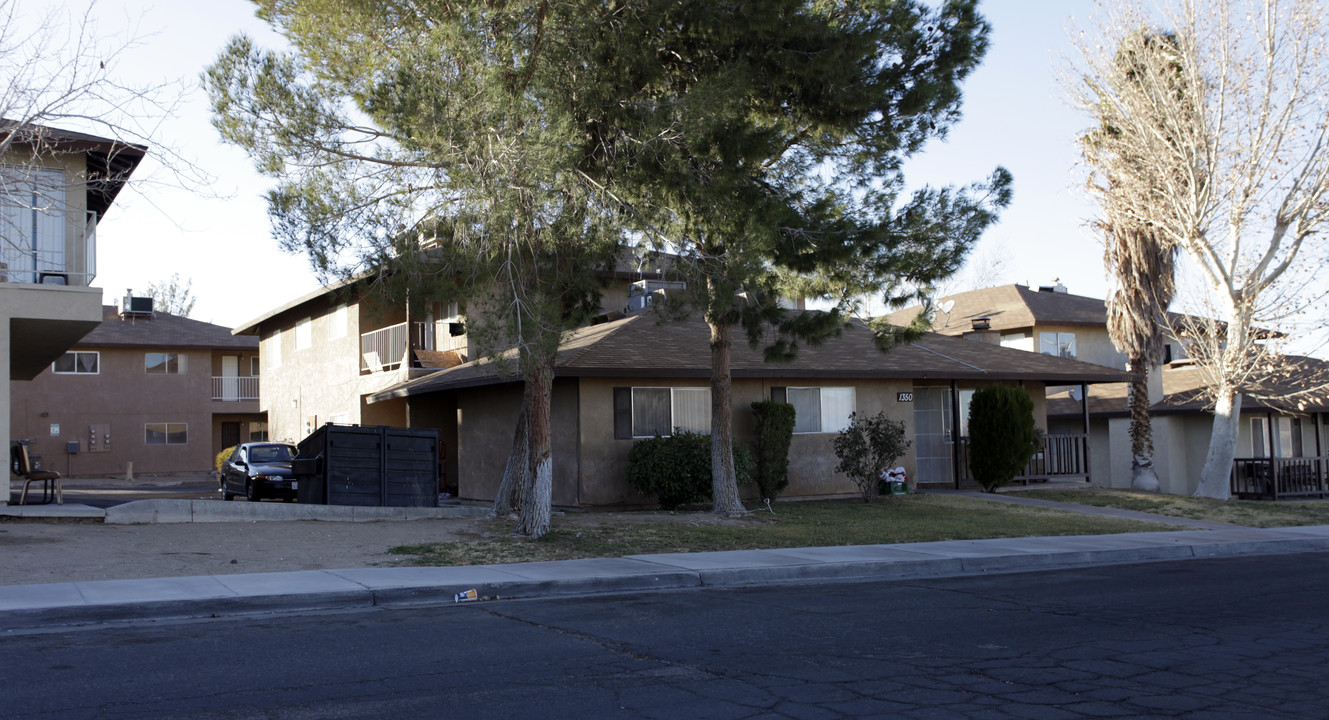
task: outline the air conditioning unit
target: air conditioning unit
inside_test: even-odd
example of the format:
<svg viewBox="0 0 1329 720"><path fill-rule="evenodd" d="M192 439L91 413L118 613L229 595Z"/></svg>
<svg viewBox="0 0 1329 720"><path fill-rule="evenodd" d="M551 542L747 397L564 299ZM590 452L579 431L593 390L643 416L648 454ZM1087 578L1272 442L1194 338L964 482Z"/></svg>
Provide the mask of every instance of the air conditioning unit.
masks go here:
<svg viewBox="0 0 1329 720"><path fill-rule="evenodd" d="M680 290L686 288L686 283L681 281L645 280L640 280L630 284L628 290L628 311L634 311L646 307L653 303L656 296L670 290Z"/></svg>
<svg viewBox="0 0 1329 720"><path fill-rule="evenodd" d="M123 298L122 311L122 315L143 316L151 316L153 313L153 298L149 297L136 297L128 294Z"/></svg>

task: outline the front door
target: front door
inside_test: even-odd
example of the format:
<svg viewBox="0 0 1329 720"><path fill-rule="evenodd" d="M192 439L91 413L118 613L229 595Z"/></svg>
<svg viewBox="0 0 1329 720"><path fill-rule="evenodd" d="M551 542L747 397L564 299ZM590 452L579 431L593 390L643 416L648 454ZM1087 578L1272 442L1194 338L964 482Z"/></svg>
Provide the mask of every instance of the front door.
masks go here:
<svg viewBox="0 0 1329 720"><path fill-rule="evenodd" d="M221 400L226 401L237 401L239 397L239 379L238 375L239 365L239 356L228 356L222 356Z"/></svg>
<svg viewBox="0 0 1329 720"><path fill-rule="evenodd" d="M916 469L916 481L927 483L954 483L953 465L951 393L948 387L917 387L913 389L914 409Z"/></svg>

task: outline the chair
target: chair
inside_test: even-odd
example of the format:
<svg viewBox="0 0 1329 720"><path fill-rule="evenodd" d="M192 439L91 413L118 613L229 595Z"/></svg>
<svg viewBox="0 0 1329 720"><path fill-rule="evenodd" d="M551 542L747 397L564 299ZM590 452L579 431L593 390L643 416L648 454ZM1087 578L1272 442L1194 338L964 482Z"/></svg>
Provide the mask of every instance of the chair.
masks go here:
<svg viewBox="0 0 1329 720"><path fill-rule="evenodd" d="M50 491L53 482L54 484L56 504L63 504L61 476L58 472L46 470L33 470L26 446L20 443L16 443L11 446L11 472L24 479L24 487L20 496L19 505L25 505L30 486L34 482L43 482L43 498L45 503Z"/></svg>

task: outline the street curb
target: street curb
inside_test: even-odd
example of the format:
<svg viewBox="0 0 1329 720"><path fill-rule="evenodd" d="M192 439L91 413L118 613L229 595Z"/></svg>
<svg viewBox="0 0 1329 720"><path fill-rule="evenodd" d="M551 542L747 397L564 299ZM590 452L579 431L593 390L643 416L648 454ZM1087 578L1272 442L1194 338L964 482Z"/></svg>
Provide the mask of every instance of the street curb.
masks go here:
<svg viewBox="0 0 1329 720"><path fill-rule="evenodd" d="M133 501L105 509L104 522L108 524L199 523L212 522L302 521L313 520L353 522L397 521L481 517L489 512L489 508L457 505L433 508L321 505L277 503L227 502L212 500L153 499Z"/></svg>
<svg viewBox="0 0 1329 720"><path fill-rule="evenodd" d="M608 595L709 587L719 588L825 582L898 581L1200 559L1329 551L1329 527L1232 531L1184 531L1119 535L997 539L910 544L648 555L488 566L371 568L7 586L0 587L0 631L8 632L122 621L224 617L378 607L438 606L456 604L458 595L474 589L477 600Z"/></svg>

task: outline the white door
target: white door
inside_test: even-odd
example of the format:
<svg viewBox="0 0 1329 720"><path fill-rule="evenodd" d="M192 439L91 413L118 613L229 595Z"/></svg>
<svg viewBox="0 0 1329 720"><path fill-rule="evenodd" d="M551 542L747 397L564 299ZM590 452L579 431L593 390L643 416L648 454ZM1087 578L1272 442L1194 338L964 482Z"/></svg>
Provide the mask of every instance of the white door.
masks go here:
<svg viewBox="0 0 1329 720"><path fill-rule="evenodd" d="M916 468L917 481L928 483L952 483L954 479L953 473L952 418L950 389L942 387L917 387L913 389L914 405Z"/></svg>
<svg viewBox="0 0 1329 720"><path fill-rule="evenodd" d="M221 400L226 401L237 401L239 397L239 378L238 374L239 364L239 356L222 356Z"/></svg>

